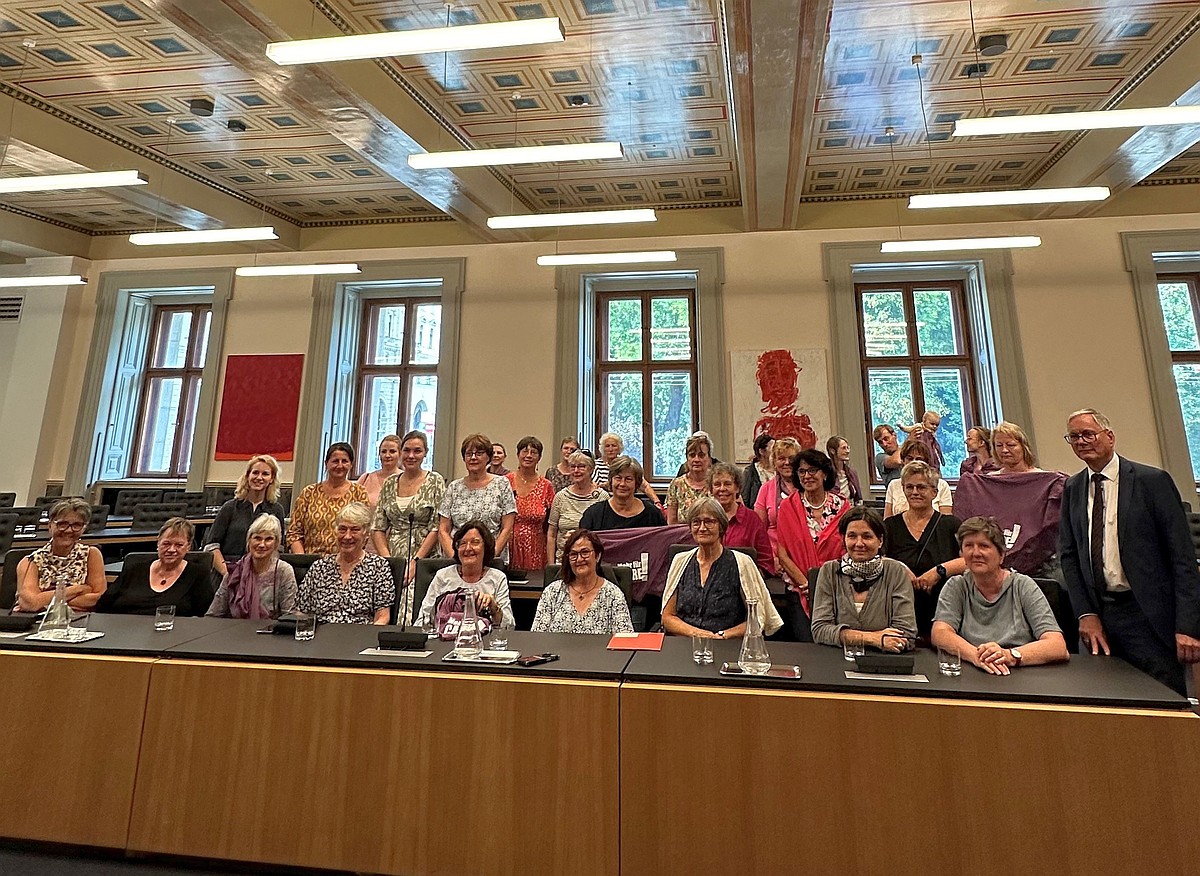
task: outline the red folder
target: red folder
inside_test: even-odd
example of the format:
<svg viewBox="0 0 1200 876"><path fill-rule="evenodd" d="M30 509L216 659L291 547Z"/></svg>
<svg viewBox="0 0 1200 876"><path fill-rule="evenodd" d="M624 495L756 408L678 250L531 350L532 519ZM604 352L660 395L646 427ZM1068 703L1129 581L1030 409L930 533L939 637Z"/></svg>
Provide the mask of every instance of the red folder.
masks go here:
<svg viewBox="0 0 1200 876"><path fill-rule="evenodd" d="M607 646L608 650L617 650L660 651L663 645L665 634L661 632L646 632L633 635L614 635L610 640Z"/></svg>

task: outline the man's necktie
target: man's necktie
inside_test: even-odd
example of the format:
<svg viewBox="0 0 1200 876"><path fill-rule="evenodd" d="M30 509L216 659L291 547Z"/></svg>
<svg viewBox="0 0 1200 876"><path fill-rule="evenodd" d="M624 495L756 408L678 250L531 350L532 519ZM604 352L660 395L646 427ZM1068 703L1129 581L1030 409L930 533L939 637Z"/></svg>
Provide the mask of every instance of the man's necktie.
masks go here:
<svg viewBox="0 0 1200 876"><path fill-rule="evenodd" d="M1090 555L1094 587L1101 592L1106 591L1106 586L1104 562L1104 538L1105 514L1104 483L1106 479L1102 473L1097 472L1092 474L1093 498L1091 522Z"/></svg>

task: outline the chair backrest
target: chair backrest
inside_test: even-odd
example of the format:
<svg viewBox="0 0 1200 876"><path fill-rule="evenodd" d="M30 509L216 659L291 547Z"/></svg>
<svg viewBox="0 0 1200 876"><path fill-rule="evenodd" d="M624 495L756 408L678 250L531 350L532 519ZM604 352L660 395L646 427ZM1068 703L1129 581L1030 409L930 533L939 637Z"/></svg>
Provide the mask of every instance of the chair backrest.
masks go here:
<svg viewBox="0 0 1200 876"><path fill-rule="evenodd" d="M35 499L34 505L40 509L47 511L56 503L61 500L69 497L57 496L40 496Z"/></svg>
<svg viewBox="0 0 1200 876"><path fill-rule="evenodd" d="M187 517L187 504L183 502L145 502L134 506L132 514L132 523L131 528L137 530L147 530L156 529L173 517Z"/></svg>
<svg viewBox="0 0 1200 876"><path fill-rule="evenodd" d="M277 499L283 509L285 516L290 515L293 491L291 487L281 487Z"/></svg>
<svg viewBox="0 0 1200 876"><path fill-rule="evenodd" d="M231 486L210 486L204 488L203 493L205 508L212 507L218 507L235 497L235 487Z"/></svg>
<svg viewBox="0 0 1200 876"><path fill-rule="evenodd" d="M45 488L44 495L48 497L62 497L63 495L64 486L62 483L54 484L47 483Z"/></svg>
<svg viewBox="0 0 1200 876"><path fill-rule="evenodd" d="M1061 628L1069 653L1076 653L1078 646L1078 616L1071 606L1069 594L1065 587L1054 578L1034 578L1050 606L1057 622Z"/></svg>
<svg viewBox="0 0 1200 876"><path fill-rule="evenodd" d="M110 510L109 505L93 505L91 508L91 515L86 528L86 532L94 532L104 530L107 526Z"/></svg>
<svg viewBox="0 0 1200 876"><path fill-rule="evenodd" d="M18 526L26 526L37 525L41 521L42 509L35 506L12 506L5 509L5 512L17 515L18 519Z"/></svg>
<svg viewBox="0 0 1200 876"><path fill-rule="evenodd" d="M1187 515L1188 523L1197 559L1200 560L1200 513L1188 512Z"/></svg>
<svg viewBox="0 0 1200 876"><path fill-rule="evenodd" d="M185 502L187 509L187 517L200 517L204 515L206 510L206 500L203 492L182 492L177 495L170 500L176 502Z"/></svg>
<svg viewBox="0 0 1200 876"><path fill-rule="evenodd" d="M0 508L10 508L15 505L16 493L14 492L0 492Z"/></svg>
<svg viewBox="0 0 1200 876"><path fill-rule="evenodd" d="M294 571L298 587L300 586L305 576L311 567L320 557L320 555L310 554L297 554L288 553L280 555L280 559L291 565Z"/></svg>
<svg viewBox="0 0 1200 876"><path fill-rule="evenodd" d="M11 548L16 528L18 524L18 518L15 514L0 512L0 559Z"/></svg>
<svg viewBox="0 0 1200 876"><path fill-rule="evenodd" d="M30 555L36 548L26 548L28 549L9 550L4 557L3 572L0 576L0 608L11 609L16 602L17 576L17 568L21 560Z"/></svg>
<svg viewBox="0 0 1200 876"><path fill-rule="evenodd" d="M112 514L119 517L131 516L135 507L140 504L148 502L162 502L163 490L139 489L125 489L118 492L115 505Z"/></svg>
<svg viewBox="0 0 1200 876"><path fill-rule="evenodd" d="M669 549L669 562L673 560L676 555L684 551L692 550L696 548L696 544L672 544ZM752 560L757 561L758 556L757 550L751 547L735 546L725 546L729 549L748 555Z"/></svg>
<svg viewBox="0 0 1200 876"><path fill-rule="evenodd" d="M629 566L619 565L600 564L598 568L600 575L620 588L628 605L632 605L633 570ZM548 564L545 569L543 581L547 584L560 578L561 570L561 564Z"/></svg>

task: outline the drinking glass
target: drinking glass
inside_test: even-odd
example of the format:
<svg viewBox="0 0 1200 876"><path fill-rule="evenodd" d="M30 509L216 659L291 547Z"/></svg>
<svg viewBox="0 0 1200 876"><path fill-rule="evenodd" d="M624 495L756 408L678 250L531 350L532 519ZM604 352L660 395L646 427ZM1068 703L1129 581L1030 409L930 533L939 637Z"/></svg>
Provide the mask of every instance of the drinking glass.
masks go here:
<svg viewBox="0 0 1200 876"><path fill-rule="evenodd" d="M855 658L865 654L865 645L862 640L855 637L853 641L848 635L843 642L844 659L851 662L855 661Z"/></svg>
<svg viewBox="0 0 1200 876"><path fill-rule="evenodd" d="M302 613L297 613L295 623L295 641L309 641L315 638L316 620L315 614Z"/></svg>
<svg viewBox="0 0 1200 876"><path fill-rule="evenodd" d="M498 651L503 651L508 649L508 631L499 626L493 627L489 639L489 650Z"/></svg>
<svg viewBox="0 0 1200 876"><path fill-rule="evenodd" d="M176 606L172 605L161 605L156 608L154 619L154 631L169 631L173 629L176 611Z"/></svg>
<svg viewBox="0 0 1200 876"><path fill-rule="evenodd" d="M961 675L962 665L961 655L957 647L952 646L948 648L940 646L937 648L938 654L939 673L946 676L956 677Z"/></svg>
<svg viewBox="0 0 1200 876"><path fill-rule="evenodd" d="M712 646L712 640L708 637L700 635L692 635L692 654L694 662L699 665L711 664L713 661Z"/></svg>

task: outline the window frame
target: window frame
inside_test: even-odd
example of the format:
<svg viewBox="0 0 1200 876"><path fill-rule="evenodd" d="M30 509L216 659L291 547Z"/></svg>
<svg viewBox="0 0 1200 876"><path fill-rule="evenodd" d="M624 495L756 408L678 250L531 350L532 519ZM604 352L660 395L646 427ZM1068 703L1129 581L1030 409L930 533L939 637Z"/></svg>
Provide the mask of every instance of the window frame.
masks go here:
<svg viewBox="0 0 1200 876"><path fill-rule="evenodd" d="M205 363L197 359L197 339L199 334L194 329L207 315L206 330L211 335L212 319L212 305L207 303L191 304L153 304L150 315L150 333L142 373L134 439L130 454L129 477L141 479L165 478L170 479L185 478L189 472L181 467L185 448L181 439L183 435L194 434ZM169 379L175 377L181 378L182 383L179 418L175 424L170 463L166 473L139 468L145 453L150 405L151 387L155 379ZM153 366L153 358L162 338L163 322L168 316L177 313L191 313L192 319L183 368ZM190 468L192 453L190 446L187 453ZM205 348L210 339L206 335Z"/></svg>
<svg viewBox="0 0 1200 876"><path fill-rule="evenodd" d="M1159 284L1170 283L1184 283L1188 288L1193 323L1200 338L1200 265L1195 270L1164 272L1156 274L1156 292ZM1200 350L1182 351L1171 349L1169 338L1166 334L1164 317L1164 340L1170 357L1172 377L1175 381L1176 399L1179 405L1181 416L1183 412L1183 402L1178 393L1178 382L1174 374L1174 365L1185 364L1200 366ZM1200 477L1194 480L1194 487L1200 490ZM1184 432L1186 442L1187 421L1183 420ZM1188 448L1190 460L1190 443Z"/></svg>
<svg viewBox="0 0 1200 876"><path fill-rule="evenodd" d="M598 447L599 437L606 429L601 425L608 422L608 395L605 389L608 375L620 373L641 375L642 381L642 465L648 481L662 481L663 476L654 474L653 377L654 373L688 372L691 379L691 420L688 435L697 430L699 421L699 340L695 288L681 285L677 288L613 289L598 291L595 296L594 368L593 401L595 422L598 433L593 447ZM652 303L654 299L684 298L688 301L690 355L688 359L652 359ZM611 360L607 359L610 325L607 314L608 303L623 300L640 301L642 314L641 343L642 356L637 360Z"/></svg>
<svg viewBox="0 0 1200 876"><path fill-rule="evenodd" d="M412 358L417 310L422 305L435 305L442 308L442 300L438 295L415 296L370 297L363 300L360 321L359 349L355 383L353 445L364 463L359 468L366 471L366 461L375 448L364 446L368 412L365 407L366 387L371 377L394 376L399 379L401 387L398 413L403 417L406 413L410 380L413 376L428 375L438 377L441 363L441 346L437 363L412 363ZM399 306L405 307L403 348L400 365L372 365L367 363L367 354L374 338L379 311L386 306ZM398 420L394 433L403 436L408 431Z"/></svg>
<svg viewBox="0 0 1200 876"><path fill-rule="evenodd" d="M925 368L956 368L964 375L964 429L980 422L979 389L974 378L974 364L977 360L968 312L966 283L959 279L930 280L922 279L896 282L864 281L854 283L854 294L864 414L865 434L871 435L876 424L872 423L869 374L872 369L894 368L908 370L913 397L913 422L918 422L928 406L924 398L924 384L922 373ZM901 292L908 354L893 356L868 356L863 303L865 296L875 292ZM917 292L951 292L955 335L961 352L952 355L920 354L915 297ZM883 482L872 464L870 468L871 484L882 486ZM957 472L942 472L943 478L949 482L957 482Z"/></svg>

